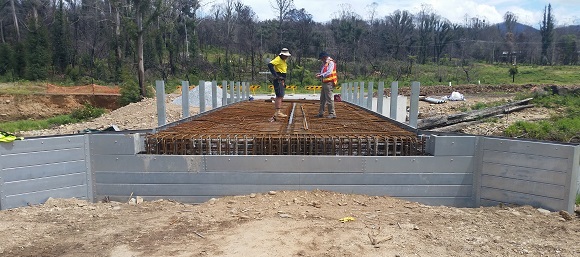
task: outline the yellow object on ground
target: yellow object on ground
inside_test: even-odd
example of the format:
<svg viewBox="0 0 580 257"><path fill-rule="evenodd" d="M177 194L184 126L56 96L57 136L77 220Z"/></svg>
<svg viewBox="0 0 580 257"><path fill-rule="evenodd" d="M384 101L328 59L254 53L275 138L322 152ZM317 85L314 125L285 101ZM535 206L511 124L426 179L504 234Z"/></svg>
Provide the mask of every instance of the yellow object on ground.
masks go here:
<svg viewBox="0 0 580 257"><path fill-rule="evenodd" d="M0 142L5 142L3 143L12 142L16 140L23 140L24 138L22 137L18 137L14 135L7 132L1 131L0 132Z"/></svg>
<svg viewBox="0 0 580 257"><path fill-rule="evenodd" d="M351 221L355 221L356 220L352 217L345 217L338 220L341 221L343 223Z"/></svg>

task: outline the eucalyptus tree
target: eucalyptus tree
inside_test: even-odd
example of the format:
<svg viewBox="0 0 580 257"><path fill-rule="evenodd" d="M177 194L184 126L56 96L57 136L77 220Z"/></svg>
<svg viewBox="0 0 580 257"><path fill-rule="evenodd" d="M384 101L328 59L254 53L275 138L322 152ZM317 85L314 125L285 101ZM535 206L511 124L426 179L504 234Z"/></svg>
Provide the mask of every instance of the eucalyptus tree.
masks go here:
<svg viewBox="0 0 580 257"><path fill-rule="evenodd" d="M356 51L362 36L365 30L366 23L360 15L352 11L351 5L342 4L340 9L336 18L331 21L330 28L332 30L336 47L338 51L337 56L346 61L351 61L356 62L357 58Z"/></svg>
<svg viewBox="0 0 580 257"><path fill-rule="evenodd" d="M237 22L237 17L235 11L235 4L234 0L224 0L224 4L222 6L222 16L223 26L224 26L222 31L226 33L220 33L225 36L222 39L222 43L225 47L225 62L228 66L230 62L230 56L231 46L234 40L234 31L237 25L236 20ZM232 74L227 74L228 76Z"/></svg>
<svg viewBox="0 0 580 257"><path fill-rule="evenodd" d="M505 38L504 36L505 44L505 45L507 49L507 55L508 59L506 61L516 64L514 63L517 61L513 55L515 51L515 45L516 37L514 33L514 29L516 24L517 24L518 16L513 13L508 11L504 15L504 22L506 29Z"/></svg>
<svg viewBox="0 0 580 257"><path fill-rule="evenodd" d="M423 6L423 7L417 15L415 15L416 23L416 29L418 40L418 63L425 64L428 58L428 54L433 37L434 32L434 28L437 21L436 15L429 10L427 6Z"/></svg>
<svg viewBox="0 0 580 257"><path fill-rule="evenodd" d="M199 0L178 0L179 12L179 20L183 27L183 39L185 47L184 61L185 65L189 59L190 54L193 54L194 58L197 57L198 49L198 44L196 34L196 30L197 26L201 21L197 15L196 12L201 8L201 4Z"/></svg>
<svg viewBox="0 0 580 257"><path fill-rule="evenodd" d="M412 46L415 41L414 34L415 25L413 22L413 15L407 11L396 10L391 15L384 17L386 28L385 39L385 48L389 49L394 59L403 60L410 54L412 54Z"/></svg>
<svg viewBox="0 0 580 257"><path fill-rule="evenodd" d="M293 9L288 13L287 18L287 22L288 26L294 29L289 30L287 34L286 46L293 50L293 55L298 65L301 65L302 57L307 55L312 56L316 55L316 49L312 49L311 46L312 46L314 23L312 15L305 11L305 9Z"/></svg>
<svg viewBox="0 0 580 257"><path fill-rule="evenodd" d="M219 70L222 76L228 78L232 78L233 74L232 65L232 61L230 55L234 39L234 32L237 26L237 18L235 10L235 4L234 0L224 0L224 3L214 4L213 7L213 16L217 32L212 36L217 36L219 47L223 48L225 52L224 58L222 63L221 57L218 61L220 68Z"/></svg>
<svg viewBox="0 0 580 257"><path fill-rule="evenodd" d="M176 75L177 72L178 52L184 52L184 56L186 54L185 50L179 50L184 48L184 42L178 35L178 29L183 30L182 24L180 20L183 18L181 13L180 4L178 1L170 0L172 1L164 1L159 8L162 9L161 10L150 28L150 33L151 35L146 42L145 47L154 50L148 52L150 63L146 63L146 69L149 67L154 69L160 72L163 79L166 80L169 75Z"/></svg>
<svg viewBox="0 0 580 257"><path fill-rule="evenodd" d="M436 64L438 69L438 81L441 82L443 81L443 76L441 64L441 56L446 47L447 47L454 38L457 27L456 25L452 25L448 20L436 15L435 17L433 29L433 60Z"/></svg>
<svg viewBox="0 0 580 257"><path fill-rule="evenodd" d="M435 22L433 28L433 34L434 56L434 62L439 63L442 54L444 50L454 38L454 31L456 31L456 27L447 20L436 15Z"/></svg>
<svg viewBox="0 0 580 257"><path fill-rule="evenodd" d="M69 33L68 22L66 18L66 11L64 8L64 4L63 0L59 0L54 15L54 20L52 26L52 38L53 56L52 61L56 71L62 75L70 62L70 56L69 52L71 47Z"/></svg>
<svg viewBox="0 0 580 257"><path fill-rule="evenodd" d="M13 0L0 0L0 43L7 43L7 39L10 40L9 36L11 33L15 35L15 39L12 41L19 41L20 34L18 26L18 19L16 15L16 8ZM14 32L5 29L11 26L8 24L15 24L16 26Z"/></svg>
<svg viewBox="0 0 580 257"><path fill-rule="evenodd" d="M143 52L144 48L144 36L146 32L146 28L155 20L162 10L161 9L162 0L131 0L134 9L133 13L136 27L137 60L138 78L140 93L140 97L146 97L148 94L146 90L145 81L144 54Z"/></svg>
<svg viewBox="0 0 580 257"><path fill-rule="evenodd" d="M485 60L489 56L488 51L489 48L486 42L494 40L489 36L489 24L483 17L468 17L466 16L463 24L457 32L454 48L458 50L458 54L462 60L464 60L469 57L473 57L474 59Z"/></svg>
<svg viewBox="0 0 580 257"><path fill-rule="evenodd" d="M282 41L284 37L283 22L288 14L294 7L294 1L292 0L270 0L271 5L272 7L276 12L278 20L278 26L277 28L279 36L278 37L278 48L282 48Z"/></svg>
<svg viewBox="0 0 580 257"><path fill-rule="evenodd" d="M109 0L110 13L111 17L110 22L113 36L111 41L109 42L111 46L114 50L114 58L112 62L112 78L114 82L121 82L123 61L122 46L121 28L122 28L121 20L121 16L122 0Z"/></svg>
<svg viewBox="0 0 580 257"><path fill-rule="evenodd" d="M296 79L303 86L304 80L307 76L311 75L305 67L306 62L303 57L308 56L313 57L318 55L317 50L320 49L315 49L313 41L317 39L317 37L313 35L314 26L314 22L311 14L307 13L304 8L299 10L293 8L288 14L286 19L287 26L293 28L287 32L284 47L288 47L292 52L293 58L290 60L293 65L289 72L290 80Z"/></svg>
<svg viewBox="0 0 580 257"><path fill-rule="evenodd" d="M45 3L35 0L26 3L28 4L29 18L27 27L28 29L28 34L26 38L26 50L27 54L26 57L26 78L32 80L39 80L47 78L51 60L50 53L50 47L47 29L43 22L46 17L44 17L46 9Z"/></svg>
<svg viewBox="0 0 580 257"><path fill-rule="evenodd" d="M11 7L12 11L12 15L15 28L17 36L17 42L20 42L21 38L20 34L19 23L16 10L15 0L10 0Z"/></svg>
<svg viewBox="0 0 580 257"><path fill-rule="evenodd" d="M330 29L332 30L334 38L336 52L336 56L338 63L342 63L342 70L346 73L348 70L346 63L349 62L356 66L359 60L358 55L359 46L361 39L367 28L367 24L358 14L354 13L349 5L342 5L342 7L338 13L338 17L332 20L330 24ZM350 72L355 76L359 75L357 71L354 67Z"/></svg>
<svg viewBox="0 0 580 257"><path fill-rule="evenodd" d="M382 47L383 41L382 39L384 34L383 31L384 25L382 21L378 16L378 10L377 12L378 4L374 2L366 6L366 9L368 17L367 21L369 27L368 32L363 39L363 43L366 47L363 49L365 58L369 63L375 72L379 69L378 64L379 56L384 52L384 48Z"/></svg>
<svg viewBox="0 0 580 257"><path fill-rule="evenodd" d="M457 65L461 70L465 76L467 82L470 83L472 78L475 67L474 62L477 60L485 60L488 56L489 47L486 42L490 40L489 33L489 25L485 18L479 17L470 17L466 16L462 27L454 27L454 31L455 40L453 45L455 52L455 56L459 58Z"/></svg>
<svg viewBox="0 0 580 257"><path fill-rule="evenodd" d="M238 72L239 80L243 80L242 75L247 69L247 62L250 61L250 75L252 82L255 78L255 74L257 73L256 66L256 60L259 59L257 50L259 46L258 33L257 18L255 13L250 6L245 5L238 1L235 6L237 17L238 28L236 32L237 44L237 50L246 57L243 60L239 58Z"/></svg>
<svg viewBox="0 0 580 257"><path fill-rule="evenodd" d="M102 64L99 60L108 56L109 52L108 50L109 31L105 29L108 20L105 16L108 6L104 5L104 2L100 0L83 0L81 6L81 19L80 40L82 40L80 46L81 48L79 53L84 67L88 72L90 77L102 79L104 77Z"/></svg>

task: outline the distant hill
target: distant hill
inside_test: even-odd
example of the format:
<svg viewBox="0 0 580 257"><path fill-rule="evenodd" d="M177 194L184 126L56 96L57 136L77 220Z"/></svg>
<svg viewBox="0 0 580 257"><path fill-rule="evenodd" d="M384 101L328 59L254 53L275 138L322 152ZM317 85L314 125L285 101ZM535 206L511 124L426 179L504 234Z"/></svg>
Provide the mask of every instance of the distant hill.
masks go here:
<svg viewBox="0 0 580 257"><path fill-rule="evenodd" d="M577 36L577 38L580 38L580 25L573 25L569 26L559 27L555 28L555 30L556 33L561 35L572 34Z"/></svg>
<svg viewBox="0 0 580 257"><path fill-rule="evenodd" d="M567 26L557 27L553 31L558 35L575 34L579 39L580 37L580 25L571 25ZM523 33L530 34L539 33L539 29L537 29L528 25L522 24L517 22L514 28L514 32L515 34L519 34ZM504 22L496 24L495 25L499 30L501 34L505 34L507 32L507 28Z"/></svg>
<svg viewBox="0 0 580 257"><path fill-rule="evenodd" d="M539 30L532 27L531 26L519 23L516 23L513 33L515 34L528 33L539 33ZM505 22L500 23L496 24L501 34L505 34L507 31L507 27L505 24Z"/></svg>

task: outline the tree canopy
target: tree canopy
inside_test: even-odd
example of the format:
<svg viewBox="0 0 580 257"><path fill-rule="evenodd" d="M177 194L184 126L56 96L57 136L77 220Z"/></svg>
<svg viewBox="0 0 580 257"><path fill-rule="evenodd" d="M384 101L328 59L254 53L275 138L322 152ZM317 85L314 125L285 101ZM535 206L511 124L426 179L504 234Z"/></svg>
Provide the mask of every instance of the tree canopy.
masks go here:
<svg viewBox="0 0 580 257"><path fill-rule="evenodd" d="M397 10L391 13L380 13L371 5L368 20L355 13L348 5L341 5L333 20L323 23L315 22L305 9L295 6L293 0L270 0L272 10L277 19L259 21L251 7L238 0L224 0L208 3L197 0L0 0L0 80L58 80L80 82L98 81L119 85L129 78L138 81L143 95L147 95L145 83L157 79L245 80L255 82L263 80L259 72L265 70L267 60L271 59L284 47L289 48L293 56L290 60L290 69L296 71L289 77L305 84L307 72L316 72L320 65L316 58L320 51L327 51L338 61L342 78L347 79L372 76L382 79L412 75L414 63L442 65L461 67L469 79L470 66L475 62L496 63L548 65L578 65L578 30L560 30L556 27L551 5L546 6L539 30L518 23L516 15L507 11L502 24L491 24L482 17L466 17L462 24L454 24L425 6L415 14L405 10ZM200 16L198 10L205 4L212 4L210 14Z"/></svg>

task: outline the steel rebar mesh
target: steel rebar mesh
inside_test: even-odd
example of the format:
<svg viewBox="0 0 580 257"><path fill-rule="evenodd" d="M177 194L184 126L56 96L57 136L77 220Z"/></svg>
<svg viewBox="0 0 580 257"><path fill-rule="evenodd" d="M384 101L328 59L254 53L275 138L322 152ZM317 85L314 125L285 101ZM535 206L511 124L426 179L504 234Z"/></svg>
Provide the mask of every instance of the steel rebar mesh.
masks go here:
<svg viewBox="0 0 580 257"><path fill-rule="evenodd" d="M273 114L272 103L255 101L241 102L191 119L166 128L156 133L147 135L145 141L145 152L149 154L192 155L341 155L364 156L407 156L424 154L424 140L413 132L405 129L396 123L358 107L338 101L335 105L338 119L316 118L319 106L317 101L302 101L284 102L284 112L291 117L273 122L267 121Z"/></svg>

